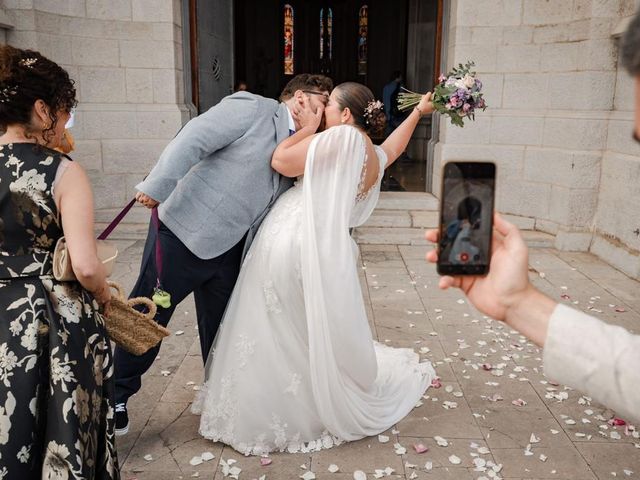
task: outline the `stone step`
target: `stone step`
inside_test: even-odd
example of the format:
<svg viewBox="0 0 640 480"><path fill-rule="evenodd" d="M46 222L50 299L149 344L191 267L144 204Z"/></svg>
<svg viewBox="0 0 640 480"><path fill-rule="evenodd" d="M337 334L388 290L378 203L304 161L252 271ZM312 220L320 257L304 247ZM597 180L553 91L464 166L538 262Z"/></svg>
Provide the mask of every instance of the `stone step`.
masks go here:
<svg viewBox="0 0 640 480"><path fill-rule="evenodd" d="M437 198L430 193L418 192L381 192L378 204L376 209L383 210L392 210L421 211L425 210L432 211L437 211L439 207L439 202Z"/></svg>
<svg viewBox="0 0 640 480"><path fill-rule="evenodd" d="M406 245L426 245L430 243L425 240L424 235L425 228L397 227L382 227L362 226L355 229L353 233L353 238L360 244ZM555 237L549 234L537 231L525 230L522 232L528 246L539 248L553 248Z"/></svg>

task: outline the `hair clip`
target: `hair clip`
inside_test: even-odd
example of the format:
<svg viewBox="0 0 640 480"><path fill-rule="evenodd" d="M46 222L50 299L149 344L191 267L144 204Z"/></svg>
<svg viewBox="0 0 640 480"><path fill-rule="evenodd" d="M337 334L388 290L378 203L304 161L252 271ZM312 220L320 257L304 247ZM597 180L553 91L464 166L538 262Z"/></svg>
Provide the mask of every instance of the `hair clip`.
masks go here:
<svg viewBox="0 0 640 480"><path fill-rule="evenodd" d="M35 63L36 63L38 59L36 58L24 58L26 59L22 59L19 61L19 65L24 66L30 68L32 68Z"/></svg>

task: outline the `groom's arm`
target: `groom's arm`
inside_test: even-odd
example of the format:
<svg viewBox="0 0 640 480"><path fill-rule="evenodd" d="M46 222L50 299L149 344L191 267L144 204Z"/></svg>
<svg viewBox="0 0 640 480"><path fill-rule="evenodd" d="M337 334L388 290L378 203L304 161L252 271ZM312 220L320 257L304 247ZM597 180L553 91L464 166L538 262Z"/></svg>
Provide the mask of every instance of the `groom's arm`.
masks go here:
<svg viewBox="0 0 640 480"><path fill-rule="evenodd" d="M258 100L251 94L239 94L224 99L206 112L189 121L163 151L157 163L145 180L136 186L137 190L160 202L165 201L173 191L178 183L189 171L194 165L206 159L213 153L232 143L247 132L254 120L258 105Z"/></svg>

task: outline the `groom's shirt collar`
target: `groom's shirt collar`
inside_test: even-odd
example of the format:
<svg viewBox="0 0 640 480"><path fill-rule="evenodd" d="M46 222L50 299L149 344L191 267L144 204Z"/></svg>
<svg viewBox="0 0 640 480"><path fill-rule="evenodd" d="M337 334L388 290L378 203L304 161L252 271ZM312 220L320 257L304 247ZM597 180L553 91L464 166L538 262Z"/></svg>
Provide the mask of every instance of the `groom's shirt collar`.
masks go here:
<svg viewBox="0 0 640 480"><path fill-rule="evenodd" d="M294 120L288 106L286 104L285 107L287 112L288 122L288 127L290 132L295 132L296 130L296 128Z"/></svg>

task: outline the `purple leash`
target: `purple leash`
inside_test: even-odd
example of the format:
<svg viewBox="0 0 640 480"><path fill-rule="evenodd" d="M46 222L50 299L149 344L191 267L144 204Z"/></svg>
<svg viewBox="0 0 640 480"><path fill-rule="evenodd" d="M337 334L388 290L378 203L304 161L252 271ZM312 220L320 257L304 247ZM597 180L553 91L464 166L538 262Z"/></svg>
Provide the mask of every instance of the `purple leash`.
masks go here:
<svg viewBox="0 0 640 480"><path fill-rule="evenodd" d="M107 238L127 214L136 202L135 198L130 201L114 219L97 238L99 240L106 240Z"/></svg>

